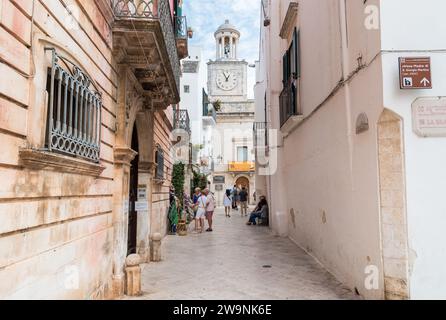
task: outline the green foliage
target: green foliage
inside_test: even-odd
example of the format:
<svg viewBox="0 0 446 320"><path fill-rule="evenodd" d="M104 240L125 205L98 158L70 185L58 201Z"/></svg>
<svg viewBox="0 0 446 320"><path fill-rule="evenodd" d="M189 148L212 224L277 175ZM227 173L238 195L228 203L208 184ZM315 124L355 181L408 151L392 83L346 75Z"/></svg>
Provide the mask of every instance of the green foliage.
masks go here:
<svg viewBox="0 0 446 320"><path fill-rule="evenodd" d="M181 163L174 164L173 169L172 184L174 187L176 196L180 199L180 203L182 203L185 181L185 166L184 164L180 162Z"/></svg>
<svg viewBox="0 0 446 320"><path fill-rule="evenodd" d="M196 187L200 188L202 190L206 188L207 188L207 176L203 174L199 173L194 170L193 171L193 179L192 184L193 182L192 191L191 189L192 193Z"/></svg>
<svg viewBox="0 0 446 320"><path fill-rule="evenodd" d="M214 108L215 111L218 112L221 110L221 104L222 104L221 100L217 100L212 103L212 104Z"/></svg>

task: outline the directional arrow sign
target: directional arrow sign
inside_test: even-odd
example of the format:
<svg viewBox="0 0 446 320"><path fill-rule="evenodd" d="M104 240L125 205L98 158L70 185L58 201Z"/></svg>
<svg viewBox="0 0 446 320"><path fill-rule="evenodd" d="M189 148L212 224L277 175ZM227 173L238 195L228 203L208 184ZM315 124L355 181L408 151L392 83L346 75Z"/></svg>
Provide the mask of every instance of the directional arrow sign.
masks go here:
<svg viewBox="0 0 446 320"><path fill-rule="evenodd" d="M405 58L401 57L403 58L399 58L400 78L400 89L432 89L431 62L431 57L413 57Z"/></svg>
<svg viewBox="0 0 446 320"><path fill-rule="evenodd" d="M428 87L426 86L431 83L430 82L426 77L422 79L420 83L424 85L424 87Z"/></svg>

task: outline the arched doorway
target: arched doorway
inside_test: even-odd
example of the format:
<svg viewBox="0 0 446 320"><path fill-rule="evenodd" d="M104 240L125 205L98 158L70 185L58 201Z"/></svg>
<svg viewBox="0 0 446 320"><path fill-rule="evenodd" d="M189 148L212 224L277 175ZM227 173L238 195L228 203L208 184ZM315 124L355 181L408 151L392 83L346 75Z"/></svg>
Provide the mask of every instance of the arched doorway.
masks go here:
<svg viewBox="0 0 446 320"><path fill-rule="evenodd" d="M244 177L239 177L236 181L235 185L241 190L244 187L246 189L248 196L248 204L250 201L249 197L250 193L250 183L248 178Z"/></svg>
<svg viewBox="0 0 446 320"><path fill-rule="evenodd" d="M408 238L406 210L405 173L404 160L405 156L404 152L403 121L398 115L386 109L382 114L378 123L378 158L379 162L381 233L384 283L385 299L409 299L409 287Z"/></svg>
<svg viewBox="0 0 446 320"><path fill-rule="evenodd" d="M129 197L129 206L128 229L128 236L127 255L133 254L137 252L137 217L136 204L137 200L138 180L138 173L139 155L137 154L131 163L130 174ZM134 126L132 134L132 138L131 147L133 151L139 152L138 134L136 126Z"/></svg>

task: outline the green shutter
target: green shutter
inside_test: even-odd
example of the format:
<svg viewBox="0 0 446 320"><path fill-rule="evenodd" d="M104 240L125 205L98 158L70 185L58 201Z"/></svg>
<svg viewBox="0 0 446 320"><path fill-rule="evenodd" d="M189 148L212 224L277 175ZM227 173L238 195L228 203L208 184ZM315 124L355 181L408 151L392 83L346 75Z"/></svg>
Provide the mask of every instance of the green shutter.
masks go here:
<svg viewBox="0 0 446 320"><path fill-rule="evenodd" d="M294 43L295 53L295 58L296 72L298 79L301 75L300 54L300 30L295 29L294 32L294 40L293 38Z"/></svg>

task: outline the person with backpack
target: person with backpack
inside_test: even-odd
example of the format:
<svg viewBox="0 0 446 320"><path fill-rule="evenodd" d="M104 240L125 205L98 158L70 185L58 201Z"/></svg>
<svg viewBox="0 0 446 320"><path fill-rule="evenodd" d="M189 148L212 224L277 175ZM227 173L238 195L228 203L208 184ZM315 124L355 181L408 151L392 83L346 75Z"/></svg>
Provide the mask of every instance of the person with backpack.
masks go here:
<svg viewBox="0 0 446 320"><path fill-rule="evenodd" d="M225 208L225 216L227 217L231 217L230 213L231 211L231 203L232 205L231 196L231 190L229 189L227 189L225 194L224 195L223 204Z"/></svg>
<svg viewBox="0 0 446 320"><path fill-rule="evenodd" d="M235 184L232 190L232 208L236 210L238 210L238 206L237 206L239 194L238 196L238 190L236 185Z"/></svg>

